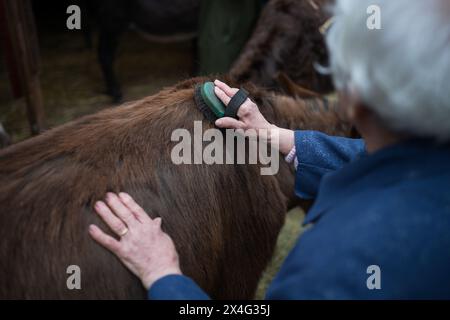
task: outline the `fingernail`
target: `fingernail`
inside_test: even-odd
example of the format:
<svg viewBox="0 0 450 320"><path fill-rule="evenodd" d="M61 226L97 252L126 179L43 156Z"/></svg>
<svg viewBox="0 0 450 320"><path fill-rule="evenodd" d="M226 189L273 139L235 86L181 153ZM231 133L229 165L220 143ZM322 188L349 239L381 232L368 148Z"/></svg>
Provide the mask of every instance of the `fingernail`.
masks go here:
<svg viewBox="0 0 450 320"><path fill-rule="evenodd" d="M130 199L131 197L129 194L122 192L120 194L119 192L119 197L123 199Z"/></svg>
<svg viewBox="0 0 450 320"><path fill-rule="evenodd" d="M216 120L215 124L216 126L220 126L222 123L223 122L219 119L220 120Z"/></svg>
<svg viewBox="0 0 450 320"><path fill-rule="evenodd" d="M97 201L94 206L96 208L100 208L102 206L102 202L101 201Z"/></svg>

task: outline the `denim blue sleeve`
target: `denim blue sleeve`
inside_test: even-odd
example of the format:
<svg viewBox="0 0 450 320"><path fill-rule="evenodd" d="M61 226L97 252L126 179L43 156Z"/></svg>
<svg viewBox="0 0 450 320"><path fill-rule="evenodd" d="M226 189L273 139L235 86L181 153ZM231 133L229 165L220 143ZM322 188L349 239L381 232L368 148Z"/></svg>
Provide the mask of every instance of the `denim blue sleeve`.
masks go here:
<svg viewBox="0 0 450 320"><path fill-rule="evenodd" d="M320 182L323 176L342 167L346 164L356 159L365 153L365 142L361 139L354 139L339 137L332 137L316 131L295 131L295 143L298 163L296 176L295 191L296 195L303 199L313 199L316 197Z"/></svg>
<svg viewBox="0 0 450 320"><path fill-rule="evenodd" d="M148 299L153 300L208 300L210 299L206 293L191 279L185 276L179 275L169 275L160 279L153 284L148 291Z"/></svg>

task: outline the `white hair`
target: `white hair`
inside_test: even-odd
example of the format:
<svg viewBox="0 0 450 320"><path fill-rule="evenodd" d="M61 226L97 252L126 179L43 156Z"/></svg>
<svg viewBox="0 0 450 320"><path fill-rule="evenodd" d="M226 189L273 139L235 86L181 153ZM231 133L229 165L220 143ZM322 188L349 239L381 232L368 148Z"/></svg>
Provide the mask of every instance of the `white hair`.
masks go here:
<svg viewBox="0 0 450 320"><path fill-rule="evenodd" d="M394 130L420 136L432 137L442 141L450 141L450 0L337 0L334 9L334 22L327 35L327 43L330 53L330 65L337 90L353 90L363 102L380 117L387 126ZM367 27L367 20L371 17L367 9L374 4L381 9L381 30L372 30Z"/></svg>

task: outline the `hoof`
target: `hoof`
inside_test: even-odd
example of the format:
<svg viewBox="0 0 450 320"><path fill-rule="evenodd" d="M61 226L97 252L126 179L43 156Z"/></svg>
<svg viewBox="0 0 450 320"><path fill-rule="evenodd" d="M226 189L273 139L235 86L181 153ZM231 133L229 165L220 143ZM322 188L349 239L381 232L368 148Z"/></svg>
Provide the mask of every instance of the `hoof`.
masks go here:
<svg viewBox="0 0 450 320"><path fill-rule="evenodd" d="M122 102L123 100L123 95L121 91L119 90L107 90L105 94L112 98L111 99L114 104L118 104Z"/></svg>
<svg viewBox="0 0 450 320"><path fill-rule="evenodd" d="M122 103L123 99L123 97L122 93L120 93L116 94L110 95L114 104L117 104Z"/></svg>

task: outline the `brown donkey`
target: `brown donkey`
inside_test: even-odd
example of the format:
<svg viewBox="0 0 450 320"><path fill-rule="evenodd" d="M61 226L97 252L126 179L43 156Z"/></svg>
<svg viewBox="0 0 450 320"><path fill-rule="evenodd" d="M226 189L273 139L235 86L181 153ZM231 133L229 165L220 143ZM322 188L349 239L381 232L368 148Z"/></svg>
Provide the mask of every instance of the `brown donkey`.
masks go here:
<svg viewBox="0 0 450 320"><path fill-rule="evenodd" d="M174 165L171 160L171 134L174 129L185 128L192 132L194 120L203 121L203 130L215 127L203 117L193 101L194 85L205 80L198 78L187 81L142 100L87 116L0 151L0 299L73 299L145 299L145 292L139 281L110 253L97 245L87 234L88 224L99 224L106 228L94 213L93 204L108 192L126 191L135 198L152 217L162 216L164 229L173 239L179 253L183 272L192 278L215 299L248 299L253 297L260 276L271 257L287 208L294 205L293 190L294 176L290 167L281 160L279 173L275 176L261 176L259 165ZM248 84L247 87L269 121L284 127L322 130L329 133L347 135L350 129L338 120L333 111L326 110L323 101L304 101L270 94ZM81 269L81 290L68 290L66 268L71 265L78 265Z"/></svg>
<svg viewBox="0 0 450 320"><path fill-rule="evenodd" d="M322 28L329 22L330 15L327 11L327 6L331 4L334 0L271 0L266 5L259 19L251 37L230 70L230 76L238 82L251 81L259 85L280 91L277 75L282 72L295 82L306 89L325 94L334 90L330 75L324 75L317 71L317 65L326 67L328 63L328 55Z"/></svg>

